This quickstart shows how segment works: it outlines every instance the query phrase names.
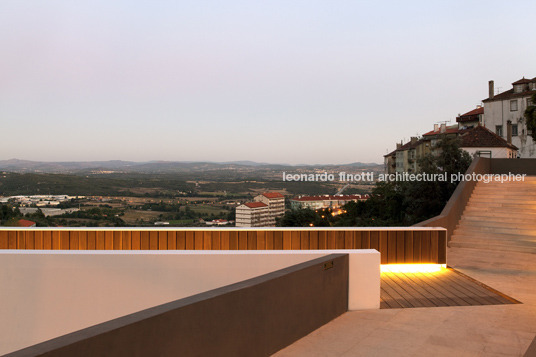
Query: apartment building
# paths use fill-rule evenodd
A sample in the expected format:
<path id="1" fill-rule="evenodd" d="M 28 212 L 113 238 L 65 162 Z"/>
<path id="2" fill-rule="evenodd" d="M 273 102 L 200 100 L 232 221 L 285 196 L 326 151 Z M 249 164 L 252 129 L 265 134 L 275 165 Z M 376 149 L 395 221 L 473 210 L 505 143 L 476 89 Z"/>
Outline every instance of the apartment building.
<path id="1" fill-rule="evenodd" d="M 446 124 L 438 125 L 434 125 L 434 130 L 423 134 L 421 139 L 414 137 L 406 144 L 401 143 L 397 144 L 397 149 L 390 153 L 384 156 L 384 169 L 387 174 L 400 173 L 406 172 L 413 173 L 421 171 L 417 162 L 427 154 L 432 154 L 436 153 L 436 147 L 440 139 L 445 136 L 450 137 L 458 137 L 460 140 L 460 147 L 473 156 L 481 156 L 493 158 L 514 158 L 518 157 L 518 147 L 512 144 L 511 127 L 508 123 L 508 131 L 507 140 L 479 124 L 481 114 L 477 114 L 480 110 L 466 116 L 468 117 L 473 116 L 471 121 L 464 122 L 474 124 L 469 127 L 456 125 L 448 126 Z"/>
<path id="2" fill-rule="evenodd" d="M 258 202 L 262 202 L 268 206 L 269 216 L 269 226 L 275 226 L 276 222 L 276 219 L 284 215 L 285 211 L 285 198 L 282 194 L 275 192 L 266 192 L 259 195 L 254 198 L 254 201 Z"/>
<path id="3" fill-rule="evenodd" d="M 431 151 L 431 142 L 430 138 L 422 138 L 412 137 L 410 141 L 405 144 L 402 142 L 397 144 L 397 149 L 390 153 L 384 156 L 385 170 L 386 173 L 391 174 L 398 172 L 419 172 L 418 160 L 423 157 Z"/>
<path id="4" fill-rule="evenodd" d="M 254 202 L 247 202 L 241 205 L 236 208 L 236 227 L 274 227 L 276 224 L 276 219 L 284 215 L 285 211 L 285 196 L 276 192 L 266 192 L 254 197 Z"/>
<path id="5" fill-rule="evenodd" d="M 237 227 L 269 227 L 269 209 L 267 204 L 260 202 L 246 202 L 236 208 L 236 223 L 235 223 Z"/>
<path id="6" fill-rule="evenodd" d="M 527 128 L 526 121 L 524 114 L 528 106 L 532 105 L 530 97 L 536 93 L 536 78 L 530 79 L 523 78 L 512 83 L 512 88 L 502 93 L 495 94 L 494 81 L 489 81 L 488 87 L 489 91 L 488 98 L 483 100 L 484 105 L 483 122 L 484 126 L 504 139 L 511 135 L 512 139 L 511 143 L 519 148 L 519 157 L 524 158 L 536 158 L 536 145 Z M 512 132 L 507 132 L 509 127 Z"/>
<path id="7" fill-rule="evenodd" d="M 484 109 L 480 104 L 477 108 L 463 114 L 458 115 L 456 119 L 459 129 L 467 128 L 471 128 L 475 127 L 479 125 L 483 125 L 483 121 Z"/>

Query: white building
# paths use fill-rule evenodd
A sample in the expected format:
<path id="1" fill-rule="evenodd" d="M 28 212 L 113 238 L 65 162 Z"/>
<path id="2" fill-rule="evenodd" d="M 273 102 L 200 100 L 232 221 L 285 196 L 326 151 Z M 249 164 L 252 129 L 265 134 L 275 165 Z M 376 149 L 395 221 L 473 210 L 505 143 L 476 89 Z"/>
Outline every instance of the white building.
<path id="1" fill-rule="evenodd" d="M 262 194 L 255 197 L 254 201 L 263 203 L 268 205 L 269 213 L 269 225 L 274 227 L 276 223 L 276 219 L 284 215 L 285 211 L 285 198 L 282 194 L 275 192 L 267 192 Z"/>
<path id="2" fill-rule="evenodd" d="M 275 227 L 276 223 L 276 219 L 284 215 L 285 211 L 285 198 L 282 194 L 275 192 L 266 192 L 254 197 L 254 202 L 248 202 L 241 205 L 236 208 L 236 227 Z"/>
<path id="3" fill-rule="evenodd" d="M 494 91 L 494 81 L 489 81 L 489 97 L 483 100 L 484 106 L 483 122 L 485 127 L 494 132 L 501 137 L 506 139 L 510 133 L 512 139 L 511 143 L 519 148 L 519 157 L 524 158 L 536 158 L 536 145 L 527 129 L 526 122 L 524 115 L 526 108 L 531 105 L 530 98 L 536 91 L 536 78 L 530 79 L 523 78 L 511 84 L 514 88 L 496 95 Z M 511 132 L 507 130 L 511 123 Z"/>
<path id="4" fill-rule="evenodd" d="M 460 145 L 461 148 L 466 151 L 472 156 L 479 156 L 493 158 L 516 158 L 518 155 L 518 148 L 483 126 L 477 125 L 476 127 L 459 131 L 459 136 L 461 140 Z"/>
<path id="5" fill-rule="evenodd" d="M 269 206 L 262 202 L 246 202 L 236 208 L 236 227 L 268 227 L 270 222 L 269 213 Z"/>

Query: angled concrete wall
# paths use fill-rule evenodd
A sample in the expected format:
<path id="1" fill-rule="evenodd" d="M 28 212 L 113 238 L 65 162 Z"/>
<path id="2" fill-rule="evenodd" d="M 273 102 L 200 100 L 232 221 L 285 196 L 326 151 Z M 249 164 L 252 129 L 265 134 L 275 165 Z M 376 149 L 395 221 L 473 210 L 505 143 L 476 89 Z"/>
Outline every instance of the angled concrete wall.
<path id="1" fill-rule="evenodd" d="M 181 251 L 119 251 L 23 251 L 17 250 L 0 252 L 0 322 L 0 355 L 78 330 L 162 304 L 209 291 L 334 253 L 350 254 L 350 272 L 346 284 L 346 309 L 367 309 L 379 307 L 379 276 L 380 254 L 374 250 L 344 251 Z"/>

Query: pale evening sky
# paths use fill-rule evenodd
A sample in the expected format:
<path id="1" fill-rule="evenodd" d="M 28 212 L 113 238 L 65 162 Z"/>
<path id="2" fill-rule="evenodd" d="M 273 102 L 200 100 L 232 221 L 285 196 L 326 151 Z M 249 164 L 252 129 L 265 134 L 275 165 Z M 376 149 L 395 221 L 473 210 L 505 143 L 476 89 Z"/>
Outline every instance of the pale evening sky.
<path id="1" fill-rule="evenodd" d="M 278 163 L 316 163 L 383 162 L 383 154 L 394 149 L 396 142 L 430 130 L 437 121 L 454 120 L 457 114 L 471 110 L 487 96 L 487 81 L 493 79 L 503 92 L 523 76 L 536 77 L 536 49 L 533 38 L 536 10 L 535 1 L 217 1 L 49 1 L 1 0 L 0 11 L 0 160 L 14 158 L 46 161 L 127 160 L 219 161 L 248 160 Z"/>

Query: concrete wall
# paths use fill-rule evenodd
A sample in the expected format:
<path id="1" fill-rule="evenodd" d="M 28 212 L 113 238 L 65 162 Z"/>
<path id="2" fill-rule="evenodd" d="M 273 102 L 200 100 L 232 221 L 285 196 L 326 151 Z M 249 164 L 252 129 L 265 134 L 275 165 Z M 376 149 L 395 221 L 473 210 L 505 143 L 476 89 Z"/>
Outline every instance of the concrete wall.
<path id="1" fill-rule="evenodd" d="M 511 159 L 513 160 L 506 159 L 502 159 L 492 160 L 490 164 L 490 173 L 495 174 L 509 174 L 507 173 L 517 174 L 536 175 L 536 159 L 526 159 Z"/>
<path id="2" fill-rule="evenodd" d="M 39 251 L 2 251 L 0 255 L 0 287 L 0 354 L 12 351 L 106 321 L 158 305 L 218 288 L 330 254 L 333 251 L 189 251 L 129 252 Z M 353 309 L 364 309 L 379 308 L 379 271 L 380 257 L 378 252 L 373 250 L 351 251 L 348 308 Z M 336 253 L 346 253 L 338 249 Z"/>
<path id="3" fill-rule="evenodd" d="M 42 343 L 8 355 L 10 357 L 37 356 L 45 357 L 148 356 L 268 356 L 303 337 L 346 311 L 348 288 L 348 255 L 334 254 L 319 258 L 258 277 L 145 310 Z"/>
<path id="4" fill-rule="evenodd" d="M 530 96 L 523 98 L 517 98 L 518 106 L 518 111 L 510 111 L 510 100 L 489 102 L 484 103 L 484 126 L 493 132 L 496 132 L 496 125 L 503 125 L 503 138 L 506 140 L 507 121 L 510 120 L 514 124 L 518 124 L 518 136 L 512 136 L 512 144 L 518 147 L 521 158 L 536 158 L 536 146 L 533 140 L 527 133 L 526 121 L 524 118 L 524 113 L 527 107 L 526 102 L 527 104 L 526 98 L 529 98 Z"/>

